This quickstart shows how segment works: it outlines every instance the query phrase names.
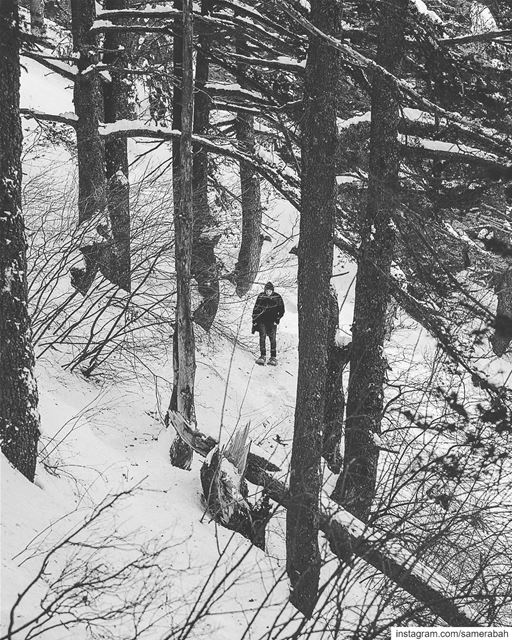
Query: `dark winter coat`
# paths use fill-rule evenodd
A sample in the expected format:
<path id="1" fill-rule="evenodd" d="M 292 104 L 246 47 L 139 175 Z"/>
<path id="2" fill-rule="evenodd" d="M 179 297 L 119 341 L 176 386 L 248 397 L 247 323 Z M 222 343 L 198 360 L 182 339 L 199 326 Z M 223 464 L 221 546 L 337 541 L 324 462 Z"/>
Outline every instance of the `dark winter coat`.
<path id="1" fill-rule="evenodd" d="M 283 300 L 279 293 L 273 292 L 268 296 L 263 292 L 258 295 L 252 314 L 253 334 L 257 329 L 258 324 L 263 323 L 268 327 L 275 323 L 278 324 L 285 311 Z"/>

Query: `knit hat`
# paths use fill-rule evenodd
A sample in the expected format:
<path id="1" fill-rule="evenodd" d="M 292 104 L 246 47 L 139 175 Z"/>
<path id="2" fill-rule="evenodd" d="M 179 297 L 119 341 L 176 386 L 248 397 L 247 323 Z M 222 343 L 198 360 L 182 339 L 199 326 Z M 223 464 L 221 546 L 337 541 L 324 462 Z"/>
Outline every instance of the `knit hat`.
<path id="1" fill-rule="evenodd" d="M 264 290 L 270 289 L 270 290 L 274 291 L 274 284 L 273 286 L 272 282 L 267 282 L 264 287 Z"/>

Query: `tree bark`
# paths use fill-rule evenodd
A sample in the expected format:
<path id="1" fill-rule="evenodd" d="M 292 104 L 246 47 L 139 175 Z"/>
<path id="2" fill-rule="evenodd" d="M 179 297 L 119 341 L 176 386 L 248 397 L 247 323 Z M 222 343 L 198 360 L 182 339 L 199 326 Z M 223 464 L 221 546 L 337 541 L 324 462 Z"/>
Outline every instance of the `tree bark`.
<path id="1" fill-rule="evenodd" d="M 263 240 L 262 229 L 262 213 L 260 179 L 259 175 L 251 163 L 242 161 L 239 164 L 241 195 L 242 227 L 241 244 L 235 269 L 236 292 L 239 297 L 243 297 L 250 289 L 258 275 Z M 247 153 L 254 154 L 255 146 L 254 116 L 250 114 L 245 114 L 238 112 L 235 121 L 235 130 L 238 143 L 241 149 Z M 236 78 L 240 86 L 244 88 L 247 65 L 237 64 L 238 72 Z M 237 35 L 235 39 L 236 53 L 242 55 L 246 52 L 244 47 L 245 43 L 243 37 Z"/>
<path id="2" fill-rule="evenodd" d="M 332 273 L 334 220 L 336 208 L 335 156 L 336 148 L 336 81 L 339 71 L 339 54 L 319 37 L 311 36 L 306 67 L 304 97 L 305 111 L 302 132 L 302 175 L 300 240 L 298 250 L 299 361 L 294 433 L 290 469 L 290 487 L 291 503 L 287 512 L 287 571 L 291 584 L 291 602 L 306 615 L 311 615 L 317 598 L 320 564 L 318 544 L 319 502 L 321 487 L 321 462 L 329 334 L 330 280 Z M 341 5 L 334 0 L 316 0 L 311 3 L 311 20 L 315 26 L 329 34 L 338 35 L 341 22 Z"/>
<path id="3" fill-rule="evenodd" d="M 198 291 L 202 298 L 202 302 L 194 312 L 194 320 L 206 331 L 210 330 L 218 310 L 220 293 L 217 260 L 214 250 L 221 235 L 215 231 L 216 222 L 210 211 L 208 196 L 208 153 L 204 146 L 196 143 L 194 147 L 193 178 L 194 200 L 194 238 L 192 254 L 192 274 L 198 285 Z M 209 76 L 209 56 L 210 38 L 207 25 L 201 25 L 199 33 L 196 66 L 194 117 L 194 132 L 199 136 L 207 135 L 209 128 L 211 98 L 205 89 Z M 201 15 L 208 15 L 212 4 L 211 0 L 202 0 Z"/>
<path id="4" fill-rule="evenodd" d="M 124 137 L 111 136 L 105 140 L 105 160 L 107 184 L 107 197 L 110 223 L 113 242 L 113 260 L 112 271 L 117 285 L 128 292 L 131 288 L 131 277 L 129 175 L 127 141 Z M 130 34 L 117 31 L 105 33 L 104 50 L 104 63 L 111 65 L 110 71 L 111 81 L 104 84 L 104 108 L 105 122 L 110 123 L 123 119 L 129 119 L 133 116 L 130 104 L 131 84 L 125 72 L 117 71 L 116 67 L 127 68 L 129 64 L 128 50 L 130 43 Z M 129 8 L 129 0 L 105 0 L 105 10 L 120 10 Z"/>
<path id="5" fill-rule="evenodd" d="M 356 281 L 349 383 L 348 387 L 343 472 L 339 477 L 332 497 L 362 521 L 368 520 L 375 492 L 379 450 L 374 440 L 374 434 L 379 434 L 382 418 L 386 362 L 383 352 L 386 329 L 386 315 L 391 296 L 389 283 L 395 244 L 395 227 L 392 219 L 397 204 L 399 161 L 398 129 L 399 119 L 399 98 L 396 89 L 388 79 L 376 74 L 373 81 L 372 94 L 368 202 L 361 221 L 361 243 Z M 407 0 L 391 0 L 381 6 L 377 57 L 381 65 L 394 74 L 399 75 L 404 49 L 404 19 L 407 9 Z"/>
<path id="6" fill-rule="evenodd" d="M 511 268 L 495 276 L 495 290 L 498 302 L 497 307 L 494 326 L 494 332 L 491 338 L 491 343 L 494 353 L 499 357 L 503 356 L 506 352 L 512 340 L 512 268 Z"/>
<path id="7" fill-rule="evenodd" d="M 175 330 L 177 334 L 177 378 L 174 382 L 178 412 L 189 421 L 195 422 L 194 398 L 195 362 L 195 346 L 191 304 L 191 264 L 193 237 L 194 209 L 193 196 L 193 151 L 192 140 L 193 118 L 193 17 L 192 0 L 184 0 L 182 4 L 183 16 L 183 25 L 182 38 L 176 37 L 175 41 L 182 39 L 181 90 L 176 106 L 181 113 L 181 136 L 179 148 L 179 174 L 175 163 L 173 177 L 176 182 L 174 186 L 174 198 L 178 193 L 179 199 L 174 208 L 175 242 L 175 257 L 177 288 L 176 319 Z M 170 454 L 172 465 L 185 469 L 190 469 L 192 461 L 192 449 L 178 437 L 172 444 Z M 178 51 L 175 47 L 174 54 L 174 64 L 179 64 Z M 175 144 L 173 152 L 177 151 Z"/>
<path id="8" fill-rule="evenodd" d="M 0 6 L 0 242 L 0 437 L 1 449 L 12 464 L 30 480 L 34 480 L 39 433 L 38 395 L 34 372 L 35 362 L 31 338 L 31 327 L 28 309 L 27 267 L 25 230 L 21 206 L 21 191 L 22 169 L 21 163 L 22 133 L 19 110 L 20 82 L 20 29 L 18 3 L 14 0 L 3 0 Z"/>
<path id="9" fill-rule="evenodd" d="M 44 0 L 30 0 L 30 8 L 31 30 L 32 35 L 40 38 L 44 37 L 46 33 L 44 19 L 45 11 L 45 7 Z"/>
<path id="10" fill-rule="evenodd" d="M 83 225 L 106 210 L 106 190 L 103 143 L 98 132 L 98 122 L 103 120 L 102 99 L 98 76 L 90 67 L 98 62 L 96 51 L 98 45 L 96 36 L 89 32 L 95 18 L 95 0 L 71 0 L 73 48 L 78 54 L 77 64 L 78 70 L 74 85 L 74 98 L 75 112 L 78 119 L 76 125 L 79 188 L 78 201 L 79 225 Z M 110 250 L 98 236 L 98 241 L 81 248 L 85 262 L 85 270 L 73 268 L 71 272 L 73 285 L 83 294 L 87 292 L 95 277 L 98 269 L 103 268 L 108 273 Z"/>
<path id="11" fill-rule="evenodd" d="M 332 473 L 340 474 L 341 468 L 341 462 L 340 444 L 342 439 L 345 402 L 343 386 L 343 373 L 349 359 L 349 348 L 337 345 L 336 336 L 339 325 L 339 308 L 335 289 L 331 287 L 329 326 L 328 351 L 324 419 L 324 425 L 322 455 Z"/>

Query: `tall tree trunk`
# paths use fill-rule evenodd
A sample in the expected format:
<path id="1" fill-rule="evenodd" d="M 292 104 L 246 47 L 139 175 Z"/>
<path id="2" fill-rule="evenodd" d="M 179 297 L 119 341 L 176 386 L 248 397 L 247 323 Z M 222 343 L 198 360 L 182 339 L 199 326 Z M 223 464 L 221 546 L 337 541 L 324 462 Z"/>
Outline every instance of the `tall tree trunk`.
<path id="1" fill-rule="evenodd" d="M 129 292 L 131 287 L 130 222 L 129 181 L 127 142 L 126 137 L 108 136 L 105 142 L 105 158 L 107 185 L 107 197 L 110 223 L 113 241 L 113 255 L 112 274 L 118 286 Z M 132 115 L 130 104 L 131 84 L 127 78 L 126 72 L 116 70 L 116 67 L 127 69 L 129 62 L 129 51 L 130 37 L 127 33 L 116 31 L 108 31 L 105 36 L 104 46 L 105 50 L 104 62 L 111 65 L 110 74 L 112 80 L 104 85 L 104 108 L 105 122 L 115 122 L 122 119 L 130 119 Z M 105 0 L 105 10 L 130 9 L 130 0 Z"/>
<path id="2" fill-rule="evenodd" d="M 241 244 L 235 269 L 236 292 L 239 297 L 243 296 L 249 291 L 257 276 L 259 269 L 263 236 L 261 227 L 262 223 L 262 214 L 260 178 L 251 163 L 241 161 L 239 165 L 241 193 L 242 227 Z M 237 140 L 241 149 L 250 154 L 254 154 L 255 144 L 254 115 L 238 113 L 235 122 L 235 128 Z M 243 37 L 236 36 L 236 52 L 243 55 L 248 55 Z M 238 64 L 237 82 L 244 87 L 244 75 L 247 65 Z"/>
<path id="3" fill-rule="evenodd" d="M 0 115 L 0 235 L 0 437 L 1 449 L 13 465 L 30 480 L 34 479 L 39 431 L 38 396 L 34 372 L 35 363 L 31 339 L 31 328 L 28 310 L 27 267 L 25 230 L 21 207 L 21 189 L 22 169 L 21 164 L 22 134 L 19 110 L 20 78 L 20 30 L 18 4 L 15 0 L 3 0 L 0 6 Z"/>
<path id="4" fill-rule="evenodd" d="M 44 19 L 45 9 L 44 0 L 30 0 L 30 8 L 31 30 L 32 35 L 39 37 L 44 37 L 46 32 L 45 27 Z"/>
<path id="5" fill-rule="evenodd" d="M 202 145 L 196 144 L 194 148 L 193 177 L 194 201 L 194 240 L 192 254 L 192 274 L 198 285 L 198 291 L 204 300 L 194 312 L 194 321 L 207 331 L 211 328 L 218 309 L 220 292 L 219 287 L 218 269 L 215 251 L 220 235 L 215 230 L 215 219 L 211 214 L 208 199 L 208 154 Z M 209 128 L 211 98 L 205 90 L 209 75 L 209 62 L 208 55 L 211 37 L 208 33 L 209 25 L 202 25 L 199 33 L 196 66 L 194 117 L 194 130 L 197 135 L 207 135 Z M 202 0 L 201 15 L 208 15 L 212 5 L 212 0 Z"/>
<path id="6" fill-rule="evenodd" d="M 386 330 L 387 311 L 390 300 L 389 279 L 395 244 L 395 228 L 392 220 L 397 204 L 399 161 L 398 129 L 399 117 L 399 104 L 396 89 L 388 79 L 375 75 L 372 86 L 372 95 L 368 202 L 361 221 L 361 243 L 356 281 L 349 383 L 348 390 L 343 473 L 339 477 L 332 497 L 362 521 L 368 520 L 375 492 L 379 451 L 373 436 L 380 433 L 382 417 L 386 363 L 383 353 Z M 407 0 L 391 0 L 380 7 L 377 58 L 380 64 L 395 74 L 399 73 L 404 51 L 404 19 L 407 9 Z"/>
<path id="7" fill-rule="evenodd" d="M 78 70 L 74 85 L 74 99 L 75 111 L 78 119 L 76 124 L 79 192 L 78 197 L 79 225 L 85 224 L 106 209 L 106 190 L 103 145 L 98 132 L 98 122 L 103 119 L 102 98 L 98 75 L 89 68 L 97 62 L 97 37 L 89 32 L 95 18 L 95 0 L 71 0 L 73 48 L 79 54 L 77 62 Z M 81 247 L 86 266 L 85 270 L 75 268 L 71 272 L 73 285 L 85 295 L 100 267 L 108 273 L 108 261 L 110 252 L 99 235 L 98 241 Z"/>
<path id="8" fill-rule="evenodd" d="M 324 413 L 329 334 L 330 281 L 332 273 L 333 235 L 336 206 L 335 158 L 336 146 L 336 81 L 339 71 L 339 54 L 320 38 L 313 36 L 310 39 L 305 78 L 304 99 L 305 109 L 302 133 L 302 182 L 300 236 L 298 256 L 299 363 L 294 433 L 290 469 L 290 494 L 292 500 L 287 512 L 287 570 L 292 589 L 290 600 L 304 615 L 311 615 L 317 598 L 320 566 L 318 539 L 323 417 Z M 329 34 L 338 35 L 341 22 L 341 5 L 335 0 L 313 0 L 311 4 L 311 20 L 316 27 Z"/>
<path id="9" fill-rule="evenodd" d="M 193 237 L 194 210 L 193 205 L 193 150 L 192 141 L 193 119 L 193 15 L 192 0 L 184 0 L 182 4 L 183 18 L 182 37 L 174 37 L 175 44 L 181 40 L 181 46 L 174 49 L 174 68 L 181 62 L 181 91 L 173 113 L 173 124 L 175 124 L 174 114 L 179 110 L 181 114 L 181 137 L 178 151 L 173 144 L 173 153 L 179 152 L 179 173 L 174 161 L 174 199 L 178 195 L 179 199 L 174 206 L 175 243 L 175 256 L 177 287 L 176 317 L 175 330 L 177 334 L 177 377 L 174 381 L 176 402 L 178 411 L 186 419 L 195 423 L 194 397 L 195 363 L 195 346 L 191 304 L 191 264 Z M 193 450 L 177 436 L 172 445 L 170 455 L 172 465 L 190 470 Z"/>

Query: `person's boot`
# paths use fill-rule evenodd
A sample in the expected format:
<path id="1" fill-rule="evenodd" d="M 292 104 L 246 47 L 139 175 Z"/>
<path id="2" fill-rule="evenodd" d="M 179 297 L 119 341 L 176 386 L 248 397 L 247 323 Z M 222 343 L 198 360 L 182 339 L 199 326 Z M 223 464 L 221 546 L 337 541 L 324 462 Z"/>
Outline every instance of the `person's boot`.
<path id="1" fill-rule="evenodd" d="M 277 360 L 275 356 L 271 356 L 268 362 L 268 365 L 275 366 L 277 366 Z"/>
<path id="2" fill-rule="evenodd" d="M 265 356 L 261 356 L 256 360 L 256 364 L 261 365 L 265 365 Z"/>

